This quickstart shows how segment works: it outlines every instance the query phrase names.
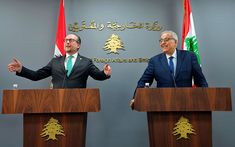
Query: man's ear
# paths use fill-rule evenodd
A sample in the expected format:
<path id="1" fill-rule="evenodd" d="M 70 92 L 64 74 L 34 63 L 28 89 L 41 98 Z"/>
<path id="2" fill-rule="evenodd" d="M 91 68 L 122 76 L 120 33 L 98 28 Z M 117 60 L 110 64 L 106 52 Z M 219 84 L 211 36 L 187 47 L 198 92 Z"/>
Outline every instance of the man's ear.
<path id="1" fill-rule="evenodd" d="M 178 42 L 179 41 L 175 40 L 175 43 L 178 44 Z"/>
<path id="2" fill-rule="evenodd" d="M 77 44 L 77 50 L 81 49 L 80 48 L 80 44 Z"/>

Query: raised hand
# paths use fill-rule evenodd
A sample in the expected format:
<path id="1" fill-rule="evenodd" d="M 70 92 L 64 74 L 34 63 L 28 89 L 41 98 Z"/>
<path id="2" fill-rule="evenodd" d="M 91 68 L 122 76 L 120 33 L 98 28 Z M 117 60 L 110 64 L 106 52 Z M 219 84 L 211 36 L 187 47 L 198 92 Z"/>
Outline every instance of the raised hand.
<path id="1" fill-rule="evenodd" d="M 14 57 L 12 62 L 8 64 L 8 70 L 11 72 L 21 72 L 22 68 L 22 63 L 18 60 L 15 58 Z"/>
<path id="2" fill-rule="evenodd" d="M 111 67 L 107 64 L 105 64 L 103 68 L 104 72 L 107 76 L 110 76 L 112 72 L 112 71 Z"/>

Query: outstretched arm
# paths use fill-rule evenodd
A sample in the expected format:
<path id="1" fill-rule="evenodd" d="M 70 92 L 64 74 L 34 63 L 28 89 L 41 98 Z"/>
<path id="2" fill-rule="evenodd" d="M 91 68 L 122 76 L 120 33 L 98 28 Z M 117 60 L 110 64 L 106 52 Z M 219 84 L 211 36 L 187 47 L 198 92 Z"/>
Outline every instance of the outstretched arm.
<path id="1" fill-rule="evenodd" d="M 16 75 L 27 78 L 28 79 L 35 81 L 43 79 L 51 75 L 51 62 L 46 66 L 36 71 L 31 70 L 23 66 L 21 62 L 17 59 L 15 58 L 14 57 L 12 62 L 8 64 L 8 70 L 11 72 L 16 72 Z"/>

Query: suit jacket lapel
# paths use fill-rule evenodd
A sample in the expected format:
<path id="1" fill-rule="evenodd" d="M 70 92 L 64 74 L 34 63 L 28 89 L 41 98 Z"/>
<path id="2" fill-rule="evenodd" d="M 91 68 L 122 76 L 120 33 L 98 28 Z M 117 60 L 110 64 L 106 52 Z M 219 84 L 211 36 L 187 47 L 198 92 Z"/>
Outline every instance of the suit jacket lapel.
<path id="1" fill-rule="evenodd" d="M 80 62 L 82 59 L 82 57 L 78 54 L 77 58 L 75 62 L 70 75 L 72 75 L 72 74 L 76 68 L 77 70 L 78 68 L 78 67 L 81 62 Z"/>
<path id="2" fill-rule="evenodd" d="M 165 54 L 163 53 L 160 58 L 161 63 L 164 69 L 170 74 L 170 71 L 167 59 Z"/>
<path id="3" fill-rule="evenodd" d="M 59 60 L 62 70 L 63 68 L 64 73 L 65 71 L 65 63 L 64 65 L 65 60 L 65 56 L 64 55 L 61 59 L 60 57 L 60 62 Z"/>
<path id="4" fill-rule="evenodd" d="M 184 56 L 183 53 L 182 55 L 180 51 L 176 50 L 177 52 L 177 60 L 176 71 L 175 76 L 176 78 L 179 73 L 182 63 L 183 63 Z"/>

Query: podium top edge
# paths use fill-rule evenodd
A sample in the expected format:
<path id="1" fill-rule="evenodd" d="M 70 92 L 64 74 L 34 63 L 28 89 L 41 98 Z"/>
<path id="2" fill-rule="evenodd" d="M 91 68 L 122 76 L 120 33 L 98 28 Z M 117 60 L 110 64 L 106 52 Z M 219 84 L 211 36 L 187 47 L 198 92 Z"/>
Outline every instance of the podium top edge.
<path id="1" fill-rule="evenodd" d="M 34 89 L 3 89 L 3 91 L 9 91 L 20 90 L 24 91 L 33 90 L 99 90 L 99 88 L 53 88 L 55 89 L 51 88 L 38 88 Z"/>

